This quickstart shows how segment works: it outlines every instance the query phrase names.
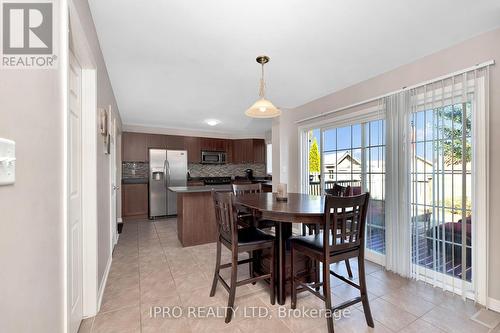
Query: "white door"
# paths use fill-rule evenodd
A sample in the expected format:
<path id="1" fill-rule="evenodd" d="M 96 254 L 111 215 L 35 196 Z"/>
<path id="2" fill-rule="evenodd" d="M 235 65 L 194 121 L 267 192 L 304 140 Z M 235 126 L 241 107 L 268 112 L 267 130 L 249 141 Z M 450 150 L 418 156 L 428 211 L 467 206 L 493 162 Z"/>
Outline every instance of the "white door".
<path id="1" fill-rule="evenodd" d="M 116 130 L 116 120 L 114 119 L 112 123 L 111 129 L 110 144 L 110 182 L 111 186 L 110 207 L 110 215 L 111 237 L 112 237 L 111 241 L 112 251 L 114 246 L 118 240 L 117 226 L 116 209 L 116 194 L 119 187 L 116 183 L 116 177 L 117 173 L 116 164 L 116 139 L 117 135 Z"/>
<path id="2" fill-rule="evenodd" d="M 68 85 L 69 89 L 68 96 L 68 147 L 68 218 L 68 233 L 67 237 L 68 255 L 67 259 L 68 263 L 67 279 L 68 305 L 68 328 L 70 333 L 77 332 L 82 318 L 82 310 L 83 306 L 82 297 L 83 267 L 82 255 L 83 251 L 82 246 L 82 178 L 82 129 L 81 120 L 82 116 L 81 87 L 81 76 L 82 72 L 81 67 L 74 55 L 70 52 L 69 62 Z"/>

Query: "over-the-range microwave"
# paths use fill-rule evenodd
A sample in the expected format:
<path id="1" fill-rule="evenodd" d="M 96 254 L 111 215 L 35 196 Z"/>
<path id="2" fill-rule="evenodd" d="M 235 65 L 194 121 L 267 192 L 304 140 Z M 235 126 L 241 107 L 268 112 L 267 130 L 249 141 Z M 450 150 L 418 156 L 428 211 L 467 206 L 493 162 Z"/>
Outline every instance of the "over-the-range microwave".
<path id="1" fill-rule="evenodd" d="M 226 154 L 225 152 L 215 151 L 202 151 L 201 156 L 201 163 L 206 164 L 222 164 L 226 163 Z"/>

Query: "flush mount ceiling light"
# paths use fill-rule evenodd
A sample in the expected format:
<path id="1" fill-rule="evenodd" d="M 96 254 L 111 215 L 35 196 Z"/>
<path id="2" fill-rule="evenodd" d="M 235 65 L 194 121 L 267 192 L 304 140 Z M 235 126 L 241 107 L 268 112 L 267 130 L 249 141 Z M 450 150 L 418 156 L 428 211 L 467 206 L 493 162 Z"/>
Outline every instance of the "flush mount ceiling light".
<path id="1" fill-rule="evenodd" d="M 215 126 L 221 123 L 222 122 L 216 119 L 206 119 L 205 122 L 207 124 L 210 126 Z"/>
<path id="2" fill-rule="evenodd" d="M 245 111 L 245 114 L 250 117 L 257 118 L 270 118 L 278 116 L 281 114 L 281 111 L 273 105 L 270 101 L 265 98 L 265 92 L 264 69 L 264 65 L 269 62 L 270 58 L 267 56 L 260 56 L 255 59 L 262 67 L 262 71 L 260 83 L 259 88 L 259 93 L 260 99 L 255 102 L 250 108 Z"/>

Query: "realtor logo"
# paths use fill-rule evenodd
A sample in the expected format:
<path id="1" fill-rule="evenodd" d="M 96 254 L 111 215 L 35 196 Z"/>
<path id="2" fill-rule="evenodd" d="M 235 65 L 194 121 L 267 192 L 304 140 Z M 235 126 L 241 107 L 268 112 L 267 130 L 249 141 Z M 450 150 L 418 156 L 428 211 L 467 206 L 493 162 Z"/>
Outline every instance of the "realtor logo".
<path id="1" fill-rule="evenodd" d="M 53 48 L 54 40 L 53 4 L 49 2 L 40 2 L 32 3 L 16 1 L 4 1 L 2 4 L 2 68 L 52 68 L 56 59 Z"/>

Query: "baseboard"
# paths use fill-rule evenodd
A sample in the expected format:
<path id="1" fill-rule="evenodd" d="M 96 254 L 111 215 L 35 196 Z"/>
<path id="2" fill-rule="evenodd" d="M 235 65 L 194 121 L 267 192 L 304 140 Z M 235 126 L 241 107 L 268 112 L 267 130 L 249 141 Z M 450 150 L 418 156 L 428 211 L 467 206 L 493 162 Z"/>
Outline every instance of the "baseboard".
<path id="1" fill-rule="evenodd" d="M 490 297 L 489 299 L 488 297 L 488 308 L 494 311 L 499 312 L 500 312 L 500 300 L 495 299 Z"/>
<path id="2" fill-rule="evenodd" d="M 104 292 L 107 281 L 111 266 L 112 262 L 112 254 L 110 254 L 103 277 L 101 283 L 99 287 L 98 297 L 97 304 L 97 314 L 100 310 L 100 309 Z"/>

